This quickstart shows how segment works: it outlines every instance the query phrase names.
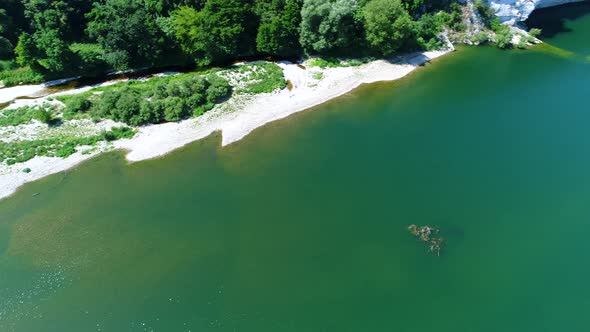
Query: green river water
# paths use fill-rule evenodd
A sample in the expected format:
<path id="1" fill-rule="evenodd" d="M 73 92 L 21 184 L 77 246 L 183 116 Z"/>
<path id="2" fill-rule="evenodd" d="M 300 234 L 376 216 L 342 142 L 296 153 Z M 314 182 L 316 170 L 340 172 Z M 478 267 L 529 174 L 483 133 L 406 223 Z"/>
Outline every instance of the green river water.
<path id="1" fill-rule="evenodd" d="M 16 195 L 0 202 L 0 332 L 165 331 L 454 331 L 587 331 L 590 324 L 590 259 L 590 114 L 590 25 L 589 4 L 560 8 L 563 19 L 553 16 L 546 44 L 527 51 L 501 51 L 491 47 L 462 48 L 399 81 L 366 86 L 317 108 L 261 128 L 238 143 L 220 149 L 220 134 L 194 143 L 163 158 L 127 165 L 121 152 L 102 155 L 72 170 L 23 187 Z M 408 224 L 439 225 L 448 243 L 439 258 L 427 252 L 426 247 L 407 232 Z"/>

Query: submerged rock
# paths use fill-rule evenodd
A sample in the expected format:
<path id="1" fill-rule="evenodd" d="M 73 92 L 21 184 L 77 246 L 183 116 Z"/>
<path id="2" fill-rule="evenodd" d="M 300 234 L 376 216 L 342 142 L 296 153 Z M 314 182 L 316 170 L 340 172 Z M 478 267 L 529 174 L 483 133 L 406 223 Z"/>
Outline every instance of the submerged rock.
<path id="1" fill-rule="evenodd" d="M 435 235 L 439 234 L 440 230 L 439 228 L 434 227 L 426 225 L 427 226 L 418 226 L 413 224 L 407 227 L 412 235 L 420 239 L 424 243 L 428 246 L 430 252 L 440 256 L 440 251 L 442 246 L 444 242 L 444 238 L 435 236 Z"/>

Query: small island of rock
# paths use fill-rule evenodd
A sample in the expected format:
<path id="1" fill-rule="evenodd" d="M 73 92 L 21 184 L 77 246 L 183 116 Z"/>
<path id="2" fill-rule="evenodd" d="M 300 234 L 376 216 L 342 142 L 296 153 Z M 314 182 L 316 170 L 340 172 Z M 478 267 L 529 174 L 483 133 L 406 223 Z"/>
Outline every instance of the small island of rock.
<path id="1" fill-rule="evenodd" d="M 426 225 L 427 226 L 418 226 L 413 224 L 407 227 L 411 234 L 417 237 L 429 247 L 429 251 L 440 257 L 440 252 L 444 239 L 441 237 L 437 237 L 433 235 L 439 234 L 440 230 L 439 228 L 434 227 Z"/>

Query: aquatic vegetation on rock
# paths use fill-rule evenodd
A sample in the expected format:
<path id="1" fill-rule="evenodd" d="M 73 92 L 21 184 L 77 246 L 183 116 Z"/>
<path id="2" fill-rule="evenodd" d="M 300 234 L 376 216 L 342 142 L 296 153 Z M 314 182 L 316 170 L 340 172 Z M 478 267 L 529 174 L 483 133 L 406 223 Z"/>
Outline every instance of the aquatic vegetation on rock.
<path id="1" fill-rule="evenodd" d="M 435 237 L 440 233 L 440 229 L 438 228 L 426 225 L 427 226 L 418 226 L 413 224 L 407 227 L 411 234 L 418 238 L 428 246 L 430 252 L 440 256 L 440 250 L 445 240 L 441 237 Z"/>

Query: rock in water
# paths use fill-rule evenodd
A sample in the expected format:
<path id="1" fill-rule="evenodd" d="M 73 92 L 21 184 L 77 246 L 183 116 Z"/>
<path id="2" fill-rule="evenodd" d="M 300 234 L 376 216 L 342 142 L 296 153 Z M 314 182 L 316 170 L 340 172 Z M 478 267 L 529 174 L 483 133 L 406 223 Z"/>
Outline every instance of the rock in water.
<path id="1" fill-rule="evenodd" d="M 428 246 L 430 252 L 440 256 L 440 250 L 445 240 L 441 237 L 436 237 L 435 235 L 439 234 L 440 230 L 438 228 L 426 225 L 427 226 L 418 226 L 413 224 L 407 227 L 411 234 L 420 239 L 424 243 Z"/>

